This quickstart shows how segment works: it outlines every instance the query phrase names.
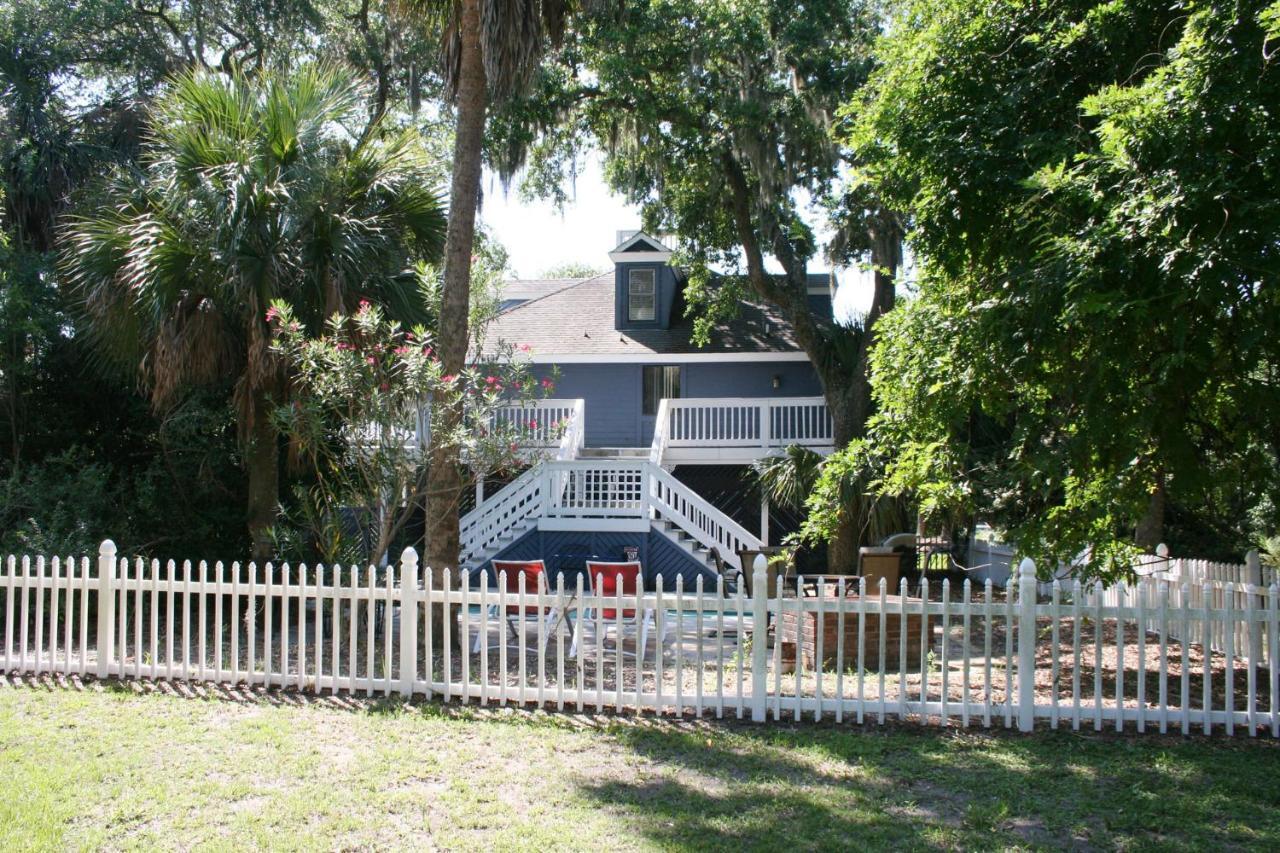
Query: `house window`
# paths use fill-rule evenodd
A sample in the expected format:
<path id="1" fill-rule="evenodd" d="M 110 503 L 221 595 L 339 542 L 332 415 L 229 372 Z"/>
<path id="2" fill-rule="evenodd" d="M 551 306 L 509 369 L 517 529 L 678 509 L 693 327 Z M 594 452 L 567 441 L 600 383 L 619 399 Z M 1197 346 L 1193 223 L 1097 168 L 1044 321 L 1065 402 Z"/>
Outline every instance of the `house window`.
<path id="1" fill-rule="evenodd" d="M 680 398 L 681 370 L 679 366 L 643 366 L 643 404 L 642 411 L 644 415 L 656 415 L 660 401 L 664 398 Z"/>
<path id="2" fill-rule="evenodd" d="M 628 321 L 653 321 L 656 317 L 656 298 L 655 275 L 654 270 L 630 270 L 628 277 Z"/>

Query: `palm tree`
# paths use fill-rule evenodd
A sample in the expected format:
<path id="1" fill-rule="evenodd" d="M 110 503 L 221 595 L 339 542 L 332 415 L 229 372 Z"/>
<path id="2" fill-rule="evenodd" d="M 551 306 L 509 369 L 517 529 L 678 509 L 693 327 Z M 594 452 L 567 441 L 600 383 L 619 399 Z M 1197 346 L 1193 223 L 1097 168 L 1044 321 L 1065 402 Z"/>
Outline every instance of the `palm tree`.
<path id="1" fill-rule="evenodd" d="M 800 513 L 808 509 L 807 499 L 826 484 L 825 494 L 831 507 L 816 524 L 813 515 L 802 531 L 802 537 L 811 544 L 820 536 L 828 542 L 829 571 L 848 574 L 856 564 L 858 544 L 879 542 L 890 534 L 902 531 L 907 523 L 907 508 L 904 499 L 882 493 L 876 484 L 881 470 L 863 443 L 854 441 L 847 449 L 827 459 L 809 449 L 799 446 L 788 446 L 784 453 L 759 460 L 752 469 L 758 486 L 771 503 Z M 845 530 L 851 531 L 849 548 L 838 550 L 830 545 Z"/>
<path id="2" fill-rule="evenodd" d="M 401 5 L 417 16 L 426 27 L 438 27 L 443 33 L 443 67 L 446 90 L 456 107 L 456 131 L 437 349 L 446 373 L 460 373 L 469 347 L 468 311 L 476 210 L 479 202 L 484 132 L 488 107 L 526 88 L 547 47 L 560 42 L 568 15 L 591 0 L 535 0 L 516 4 L 503 0 L 400 0 Z M 458 447 L 443 445 L 432 447 L 426 487 L 427 509 L 426 563 L 438 572 L 457 564 L 460 552 L 458 506 L 463 484 Z M 462 419 L 461 401 L 440 401 L 441 434 L 448 434 Z"/>
<path id="3" fill-rule="evenodd" d="M 822 455 L 799 445 L 791 445 L 781 454 L 762 458 L 755 463 L 754 472 L 759 487 L 770 503 L 798 512 L 803 511 L 806 499 L 813 491 L 821 475 Z"/>
<path id="4" fill-rule="evenodd" d="M 366 129 L 368 95 L 348 69 L 318 63 L 254 79 L 196 71 L 177 76 L 150 110 L 150 137 L 140 170 L 115 175 L 100 209 L 68 221 L 62 264 L 83 305 L 89 334 L 109 360 L 136 369 L 156 408 L 171 406 L 189 386 L 231 382 L 248 476 L 248 524 L 256 559 L 269 556 L 268 532 L 278 504 L 279 442 L 268 417 L 270 407 L 288 396 L 288 379 L 281 361 L 271 354 L 266 312 L 273 298 L 293 304 L 299 322 L 315 330 L 334 311 L 351 311 L 362 298 L 383 304 L 394 317 L 415 322 L 427 319 L 411 266 L 413 259 L 439 259 L 446 221 L 432 171 L 413 132 L 386 132 L 376 123 Z"/>

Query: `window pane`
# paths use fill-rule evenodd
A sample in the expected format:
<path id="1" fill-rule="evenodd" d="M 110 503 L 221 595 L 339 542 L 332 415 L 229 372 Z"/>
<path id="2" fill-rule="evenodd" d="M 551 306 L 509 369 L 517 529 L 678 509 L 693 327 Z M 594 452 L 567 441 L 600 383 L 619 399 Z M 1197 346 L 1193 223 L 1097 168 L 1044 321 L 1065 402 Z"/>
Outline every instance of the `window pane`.
<path id="1" fill-rule="evenodd" d="M 681 368 L 677 366 L 642 366 L 642 414 L 655 416 L 662 398 L 680 398 L 680 378 Z"/>
<path id="2" fill-rule="evenodd" d="M 680 368 L 676 366 L 664 367 L 664 380 L 663 397 L 670 398 L 680 398 Z"/>
<path id="3" fill-rule="evenodd" d="M 655 275 L 653 270 L 630 270 L 628 281 L 628 319 L 632 321 L 653 321 L 656 317 Z"/>

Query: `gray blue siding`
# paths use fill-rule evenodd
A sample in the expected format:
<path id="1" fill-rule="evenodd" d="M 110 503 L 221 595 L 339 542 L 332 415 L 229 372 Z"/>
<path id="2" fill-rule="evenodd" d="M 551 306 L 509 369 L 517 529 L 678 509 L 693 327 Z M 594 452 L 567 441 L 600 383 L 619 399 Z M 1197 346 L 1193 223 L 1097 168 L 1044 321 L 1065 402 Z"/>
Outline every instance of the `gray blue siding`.
<path id="1" fill-rule="evenodd" d="M 554 396 L 558 398 L 581 398 L 585 400 L 587 426 L 585 440 L 590 447 L 645 447 L 652 442 L 652 429 L 641 422 L 642 384 L 641 364 L 563 364 Z M 682 397 L 732 397 L 777 398 L 822 395 L 822 386 L 809 362 L 763 362 L 683 363 L 676 355 L 663 363 L 682 366 Z M 780 388 L 773 389 L 774 376 L 779 378 Z"/>

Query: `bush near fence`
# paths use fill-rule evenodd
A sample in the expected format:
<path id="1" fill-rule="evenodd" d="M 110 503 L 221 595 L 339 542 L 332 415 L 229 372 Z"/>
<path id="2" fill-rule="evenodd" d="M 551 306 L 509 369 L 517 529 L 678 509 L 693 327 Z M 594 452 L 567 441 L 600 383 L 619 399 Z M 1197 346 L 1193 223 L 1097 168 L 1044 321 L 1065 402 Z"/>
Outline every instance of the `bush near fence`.
<path id="1" fill-rule="evenodd" d="M 922 583 L 919 594 L 866 587 L 856 578 L 826 584 L 823 596 L 768 595 L 761 558 L 750 597 L 743 583 L 600 597 L 583 588 L 493 589 L 485 574 L 435 585 L 408 548 L 397 566 L 376 568 L 127 560 L 105 541 L 97 559 L 7 558 L 0 576 L 4 640 L 0 669 L 20 674 L 165 679 L 296 688 L 315 692 L 418 695 L 456 701 L 738 718 L 884 722 L 893 719 L 943 725 L 1033 728 L 1038 720 L 1059 726 L 1280 736 L 1280 674 L 1273 664 L 1280 628 L 1280 589 L 1228 582 L 1178 583 L 1156 572 L 1132 585 L 1092 586 L 1057 582 L 1039 599 L 1034 565 L 1024 560 L 1010 594 L 985 586 Z M 549 610 L 594 617 L 575 658 L 570 621 L 544 618 Z M 628 612 L 652 612 L 654 641 L 639 649 L 637 622 Z"/>

